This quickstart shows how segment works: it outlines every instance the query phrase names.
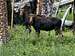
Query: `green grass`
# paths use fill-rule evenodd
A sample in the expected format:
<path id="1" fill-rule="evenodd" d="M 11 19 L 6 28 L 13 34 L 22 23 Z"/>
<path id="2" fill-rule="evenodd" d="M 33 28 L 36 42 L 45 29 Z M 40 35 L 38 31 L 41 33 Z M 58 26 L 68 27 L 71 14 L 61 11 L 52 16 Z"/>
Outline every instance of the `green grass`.
<path id="1" fill-rule="evenodd" d="M 25 27 L 21 25 L 16 25 L 16 27 L 12 29 L 12 33 L 9 29 L 10 35 L 10 41 L 5 45 L 0 46 L 0 56 L 75 56 L 75 37 L 72 33 L 71 30 L 67 30 L 64 32 L 64 36 L 63 39 L 59 38 L 56 37 L 58 36 L 56 36 L 54 31 L 47 32 L 45 31 L 41 31 L 40 37 L 36 37 L 36 34 L 33 28 L 32 27 L 32 31 L 31 34 L 29 34 L 25 31 Z M 68 15 L 67 18 L 67 19 L 72 20 L 73 16 L 72 13 Z M 58 15 L 61 19 L 64 14 L 64 12 L 60 13 L 58 13 Z"/>
<path id="2" fill-rule="evenodd" d="M 68 14 L 66 18 L 66 20 L 73 20 L 73 10 L 72 13 L 68 12 Z M 62 8 L 63 9 L 65 10 L 63 12 L 59 12 L 57 16 L 57 17 L 62 18 L 63 18 L 63 17 L 65 13 L 67 8 L 66 9 Z"/>
<path id="3" fill-rule="evenodd" d="M 50 33 L 45 31 L 41 31 L 40 37 L 35 37 L 36 35 L 34 29 L 33 30 L 29 36 L 28 35 L 26 31 L 25 32 L 25 27 L 21 25 L 16 26 L 13 30 L 12 28 L 13 31 L 11 33 L 11 39 L 7 44 L 2 46 L 1 48 L 0 46 L 0 56 L 75 56 L 75 38 L 71 31 L 65 32 L 64 31 L 64 35 L 63 42 L 59 41 L 61 40 L 61 38 L 57 38 L 55 35 L 55 32 L 54 31 L 50 31 Z"/>

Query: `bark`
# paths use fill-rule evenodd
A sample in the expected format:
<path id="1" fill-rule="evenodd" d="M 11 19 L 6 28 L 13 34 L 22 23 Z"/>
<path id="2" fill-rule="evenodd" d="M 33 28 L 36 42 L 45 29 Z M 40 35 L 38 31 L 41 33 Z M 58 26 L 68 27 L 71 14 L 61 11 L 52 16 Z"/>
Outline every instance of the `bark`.
<path id="1" fill-rule="evenodd" d="M 53 13 L 53 4 L 54 0 L 37 0 L 37 13 L 36 14 L 47 16 L 51 16 Z"/>
<path id="2" fill-rule="evenodd" d="M 6 3 L 7 1 L 7 9 L 8 17 L 7 15 L 8 19 L 8 25 L 11 25 L 11 15 L 12 11 L 11 6 L 11 0 L 7 0 Z"/>
<path id="3" fill-rule="evenodd" d="M 73 7 L 74 8 L 73 11 L 73 34 L 75 34 L 75 0 L 74 0 Z"/>
<path id="4" fill-rule="evenodd" d="M 7 7 L 6 0 L 0 0 L 0 41 L 2 41 L 2 43 L 6 43 L 8 38 L 8 25 L 7 12 Z"/>

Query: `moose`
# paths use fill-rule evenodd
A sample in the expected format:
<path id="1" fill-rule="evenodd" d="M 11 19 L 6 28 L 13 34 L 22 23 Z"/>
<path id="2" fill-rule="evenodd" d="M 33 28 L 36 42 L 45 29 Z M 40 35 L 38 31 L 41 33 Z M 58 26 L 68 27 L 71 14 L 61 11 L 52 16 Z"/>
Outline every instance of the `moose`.
<path id="1" fill-rule="evenodd" d="M 22 11 L 20 15 L 23 17 L 23 21 L 25 26 L 27 27 L 25 28 L 29 30 L 29 34 L 31 31 L 31 26 L 33 26 L 33 27 L 37 33 L 39 37 L 40 31 L 40 30 L 51 31 L 51 30 L 55 30 L 57 35 L 59 34 L 63 36 L 61 30 L 60 31 L 61 23 L 62 23 L 61 19 L 59 19 L 56 17 L 46 17 L 43 15 L 30 15 L 30 7 L 26 6 L 25 6 Z"/>
<path id="2" fill-rule="evenodd" d="M 31 11 L 34 11 L 35 13 L 35 10 L 31 10 L 31 7 L 29 6 L 25 6 L 23 9 L 22 13 L 21 14 L 23 18 L 24 24 L 26 27 L 26 29 L 29 29 L 29 34 L 31 31 L 31 26 L 33 26 L 35 30 L 38 34 L 39 37 L 40 31 L 40 30 L 51 31 L 51 30 L 55 30 L 56 32 L 56 34 L 61 34 L 63 37 L 61 30 L 60 29 L 62 22 L 62 20 L 56 17 L 46 17 L 43 15 L 30 15 Z"/>
<path id="3" fill-rule="evenodd" d="M 38 34 L 39 37 L 40 31 L 40 30 L 51 31 L 51 30 L 55 30 L 56 31 L 56 35 L 61 34 L 62 34 L 60 29 L 61 25 L 61 22 L 63 22 L 59 19 L 55 17 L 47 17 L 40 15 L 42 16 L 38 15 L 37 15 L 30 17 L 29 21 L 30 25 L 32 25 L 35 30 Z"/>

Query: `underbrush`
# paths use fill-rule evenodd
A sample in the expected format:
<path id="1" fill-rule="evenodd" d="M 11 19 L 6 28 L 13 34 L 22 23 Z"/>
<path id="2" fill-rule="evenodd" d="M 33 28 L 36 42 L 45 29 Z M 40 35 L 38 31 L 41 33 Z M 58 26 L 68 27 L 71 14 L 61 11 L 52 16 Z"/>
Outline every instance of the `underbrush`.
<path id="1" fill-rule="evenodd" d="M 64 35 L 63 39 L 56 37 L 58 36 L 56 36 L 54 31 L 47 32 L 45 31 L 41 31 L 40 37 L 36 37 L 36 34 L 33 28 L 32 27 L 32 31 L 29 35 L 25 30 L 25 27 L 21 25 L 17 25 L 16 27 L 12 29 L 12 33 L 11 31 L 8 32 L 11 32 L 10 35 L 11 33 L 10 40 L 7 44 L 2 46 L 1 48 L 0 46 L 0 56 L 75 56 L 75 37 L 72 33 L 71 30 L 69 30 L 65 32 L 64 31 Z M 63 43 L 62 41 L 63 40 Z"/>
<path id="2" fill-rule="evenodd" d="M 62 33 L 64 33 L 64 37 L 63 38 L 59 38 L 56 36 L 54 31 L 47 32 L 45 31 L 41 31 L 40 37 L 36 37 L 36 34 L 34 29 L 32 27 L 32 31 L 29 35 L 25 29 L 25 27 L 21 25 L 16 25 L 12 30 L 12 32 L 9 28 L 10 36 L 10 41 L 5 45 L 0 46 L 0 56 L 75 56 L 75 37 L 72 33 L 71 30 L 67 30 L 67 28 L 65 32 Z M 73 19 L 73 14 L 71 13 L 72 14 L 68 14 L 66 19 L 71 20 Z M 58 15 L 59 19 L 60 17 L 61 19 L 64 14 L 64 12 L 59 12 Z"/>

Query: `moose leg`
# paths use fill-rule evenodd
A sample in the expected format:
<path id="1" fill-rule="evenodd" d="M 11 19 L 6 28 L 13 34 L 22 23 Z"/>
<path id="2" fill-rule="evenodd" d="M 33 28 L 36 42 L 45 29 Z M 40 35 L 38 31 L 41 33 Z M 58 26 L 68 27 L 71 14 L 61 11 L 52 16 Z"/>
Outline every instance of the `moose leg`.
<path id="1" fill-rule="evenodd" d="M 34 28 L 38 37 L 40 36 L 40 23 L 38 22 L 36 22 Z"/>
<path id="2" fill-rule="evenodd" d="M 37 38 L 38 37 L 40 37 L 40 29 L 36 29 Z"/>
<path id="3" fill-rule="evenodd" d="M 54 30 L 57 32 L 54 34 L 58 35 L 57 38 L 57 40 L 63 44 L 63 39 L 64 41 L 63 36 L 63 34 L 61 30 L 60 29 L 56 29 L 58 30 Z"/>
<path id="4" fill-rule="evenodd" d="M 31 26 L 27 25 L 26 27 L 26 31 L 29 33 L 31 33 Z"/>
<path id="5" fill-rule="evenodd" d="M 31 26 L 29 26 L 29 33 L 31 33 Z"/>
<path id="6" fill-rule="evenodd" d="M 54 33 L 60 37 L 63 37 L 63 35 L 62 31 L 58 28 L 56 29 L 55 30 L 56 33 Z"/>

